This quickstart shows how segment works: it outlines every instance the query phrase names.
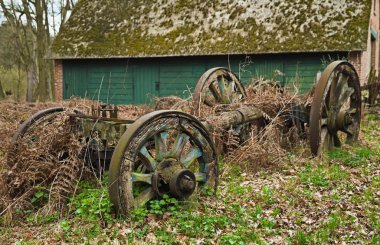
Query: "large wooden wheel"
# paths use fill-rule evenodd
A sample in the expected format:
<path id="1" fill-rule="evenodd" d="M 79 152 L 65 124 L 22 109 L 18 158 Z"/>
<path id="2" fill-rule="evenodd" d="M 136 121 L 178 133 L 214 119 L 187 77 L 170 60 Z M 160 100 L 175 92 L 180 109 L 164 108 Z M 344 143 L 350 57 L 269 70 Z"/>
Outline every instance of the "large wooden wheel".
<path id="1" fill-rule="evenodd" d="M 143 116 L 129 126 L 118 143 L 112 157 L 109 174 L 110 184 L 109 189 L 110 199 L 118 213 L 129 215 L 132 210 L 142 206 L 152 199 L 160 198 L 165 194 L 181 199 L 187 198 L 195 194 L 198 189 L 206 187 L 216 190 L 217 182 L 217 172 L 218 168 L 215 147 L 206 130 L 198 120 L 187 114 L 176 111 L 156 111 Z"/>
<path id="2" fill-rule="evenodd" d="M 241 83 L 237 76 L 232 72 L 226 68 L 219 67 L 210 69 L 203 74 L 199 80 L 196 86 L 193 96 L 193 109 L 192 114 L 199 117 L 204 109 L 208 107 L 213 107 L 219 104 L 230 104 L 242 101 L 247 97 L 244 87 Z"/>
<path id="3" fill-rule="evenodd" d="M 19 139 L 23 137 L 29 131 L 34 127 L 43 123 L 48 123 L 59 114 L 67 110 L 63 107 L 55 107 L 53 108 L 49 108 L 38 112 L 33 115 L 25 121 L 20 125 L 15 133 L 12 138 L 12 144 L 16 144 Z"/>
<path id="4" fill-rule="evenodd" d="M 354 143 L 358 138 L 361 115 L 361 94 L 359 78 L 353 66 L 349 63 L 345 61 L 336 61 L 329 64 L 322 74 L 320 79 L 316 85 L 310 113 L 310 145 L 312 154 L 317 155 L 325 149 L 330 150 L 341 145 L 341 141 L 344 140 L 348 143 Z"/>
<path id="5" fill-rule="evenodd" d="M 23 151 L 22 146 L 20 146 L 20 141 L 23 141 L 23 144 L 34 145 L 38 145 L 42 139 L 46 139 L 46 135 L 43 134 L 43 127 L 53 124 L 55 120 L 60 120 L 58 115 L 60 115 L 68 110 L 68 108 L 60 107 L 55 107 L 42 110 L 34 114 L 20 125 L 15 133 L 12 138 L 11 143 L 11 147 L 9 150 L 7 157 L 7 163 L 9 167 L 13 166 L 14 162 L 15 155 L 17 155 L 19 151 Z M 75 110 L 74 110 L 75 113 L 81 113 Z"/>

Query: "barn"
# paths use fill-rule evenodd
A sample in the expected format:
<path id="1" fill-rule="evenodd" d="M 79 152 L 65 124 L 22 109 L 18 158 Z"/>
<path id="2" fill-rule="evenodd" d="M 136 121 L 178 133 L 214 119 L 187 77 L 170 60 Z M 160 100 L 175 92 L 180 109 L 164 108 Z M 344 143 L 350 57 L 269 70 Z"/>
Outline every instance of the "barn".
<path id="1" fill-rule="evenodd" d="M 276 80 L 283 86 L 298 86 L 301 93 L 309 90 L 313 85 L 317 72 L 322 70 L 327 63 L 336 59 L 348 59 L 355 64 L 364 82 L 371 66 L 378 71 L 379 5 L 366 0 L 305 0 L 293 1 L 271 0 L 217 0 L 213 1 L 185 0 L 79 0 L 70 17 L 52 44 L 51 55 L 55 65 L 55 95 L 57 100 L 67 99 L 74 96 L 100 100 L 105 103 L 122 104 L 134 104 L 149 103 L 154 96 L 178 95 L 185 98 L 190 96 L 198 79 L 207 69 L 218 66 L 228 67 L 234 71 L 244 83 L 249 83 L 252 77 L 263 77 Z"/>

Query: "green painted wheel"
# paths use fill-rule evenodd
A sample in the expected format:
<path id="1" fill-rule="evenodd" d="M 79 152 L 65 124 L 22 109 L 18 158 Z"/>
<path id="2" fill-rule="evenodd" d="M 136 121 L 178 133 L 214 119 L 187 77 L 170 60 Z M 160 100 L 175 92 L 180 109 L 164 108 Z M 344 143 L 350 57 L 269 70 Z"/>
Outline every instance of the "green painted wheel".
<path id="1" fill-rule="evenodd" d="M 182 199 L 192 196 L 201 188 L 207 187 L 216 190 L 218 165 L 216 155 L 215 147 L 206 130 L 198 120 L 187 114 L 176 111 L 156 111 L 140 117 L 137 121 L 130 125 L 116 146 L 111 162 L 109 174 L 110 180 L 109 190 L 111 201 L 119 214 L 129 215 L 133 208 L 144 206 L 150 200 L 161 197 L 165 194 Z"/>

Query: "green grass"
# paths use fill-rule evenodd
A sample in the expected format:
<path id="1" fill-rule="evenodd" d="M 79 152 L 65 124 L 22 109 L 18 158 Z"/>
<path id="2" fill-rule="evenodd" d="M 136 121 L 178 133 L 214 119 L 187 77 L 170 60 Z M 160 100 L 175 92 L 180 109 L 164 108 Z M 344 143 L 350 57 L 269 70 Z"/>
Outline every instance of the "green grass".
<path id="1" fill-rule="evenodd" d="M 4 92 L 9 92 L 12 94 L 10 97 L 17 101 L 23 101 L 25 100 L 26 88 L 26 76 L 25 71 L 21 70 L 19 75 L 17 68 L 15 67 L 14 67 L 7 69 L 1 66 L 0 67 L 0 79 Z"/>

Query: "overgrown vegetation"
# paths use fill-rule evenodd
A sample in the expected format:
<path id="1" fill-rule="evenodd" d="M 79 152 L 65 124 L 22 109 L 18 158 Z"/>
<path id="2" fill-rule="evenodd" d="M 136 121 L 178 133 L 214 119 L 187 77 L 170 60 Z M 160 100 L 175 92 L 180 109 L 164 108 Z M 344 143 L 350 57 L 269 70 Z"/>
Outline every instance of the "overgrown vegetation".
<path id="1" fill-rule="evenodd" d="M 88 182 L 80 182 L 80 194 L 73 197 L 68 205 L 70 211 L 68 216 L 61 218 L 57 215 L 42 216 L 35 213 L 25 213 L 26 221 L 11 227 L 3 227 L 0 232 L 0 240 L 21 243 L 48 242 L 86 242 L 105 243 L 118 241 L 122 243 L 205 243 L 238 244 L 251 243 L 264 244 L 268 243 L 321 244 L 338 242 L 353 243 L 376 244 L 380 243 L 379 200 L 380 178 L 380 132 L 378 128 L 379 121 L 370 115 L 363 123 L 360 145 L 335 150 L 315 159 L 300 156 L 298 151 L 289 152 L 289 156 L 282 165 L 270 168 L 262 168 L 255 173 L 246 171 L 244 166 L 224 162 L 221 167 L 222 176 L 216 197 L 206 196 L 181 202 L 167 196 L 160 200 L 153 200 L 147 207 L 135 210 L 132 217 L 115 217 L 109 202 L 105 182 L 99 187 Z M 46 199 L 46 193 L 42 190 L 34 194 L 35 201 Z"/>

